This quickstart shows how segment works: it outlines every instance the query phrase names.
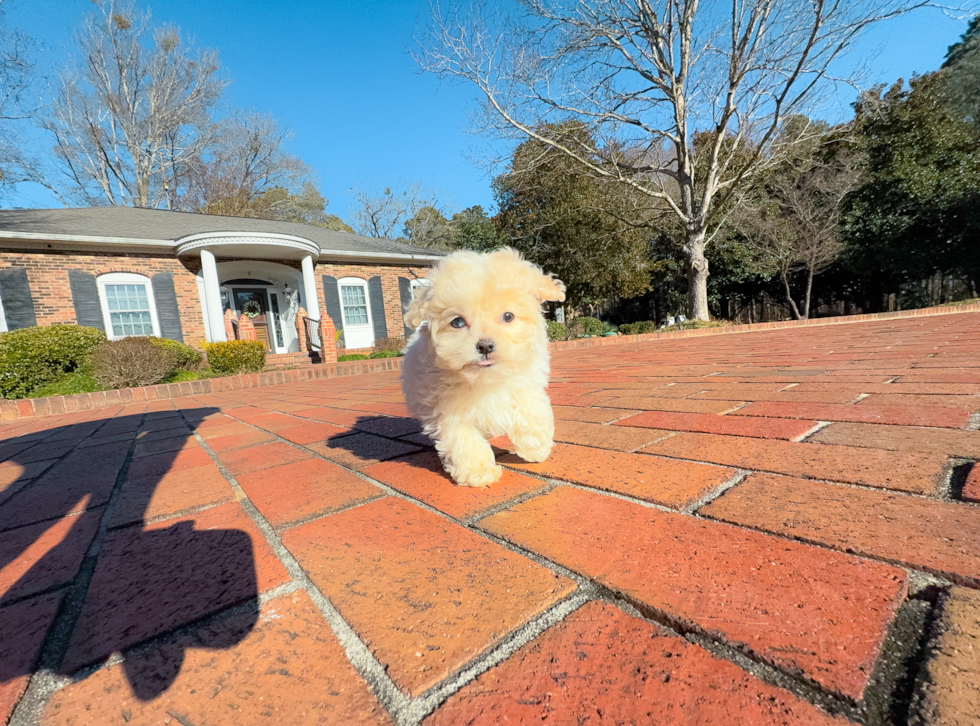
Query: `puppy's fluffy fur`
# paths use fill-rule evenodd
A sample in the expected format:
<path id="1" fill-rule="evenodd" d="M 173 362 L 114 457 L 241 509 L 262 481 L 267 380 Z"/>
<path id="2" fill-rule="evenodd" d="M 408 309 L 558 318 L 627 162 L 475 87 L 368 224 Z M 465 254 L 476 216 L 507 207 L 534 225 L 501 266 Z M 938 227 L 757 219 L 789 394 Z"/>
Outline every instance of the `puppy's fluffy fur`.
<path id="1" fill-rule="evenodd" d="M 406 324 L 417 331 L 409 342 L 402 367 L 402 385 L 410 413 L 421 421 L 424 432 L 432 438 L 447 471 L 459 485 L 481 487 L 497 482 L 502 473 L 486 438 L 507 434 L 521 458 L 533 462 L 545 461 L 553 445 L 554 415 L 545 391 L 549 373 L 547 327 L 541 311 L 542 301 L 564 301 L 565 285 L 507 247 L 486 255 L 460 250 L 442 259 L 429 276 L 430 286 L 419 290 L 405 317 Z"/>

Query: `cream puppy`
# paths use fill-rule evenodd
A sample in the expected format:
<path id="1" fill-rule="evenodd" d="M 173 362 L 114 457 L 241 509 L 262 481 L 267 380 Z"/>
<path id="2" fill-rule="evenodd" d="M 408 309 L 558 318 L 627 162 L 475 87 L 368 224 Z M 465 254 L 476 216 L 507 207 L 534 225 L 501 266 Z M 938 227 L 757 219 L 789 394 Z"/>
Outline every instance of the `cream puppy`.
<path id="1" fill-rule="evenodd" d="M 554 418 L 546 390 L 549 372 L 549 354 L 546 324 L 540 307 L 543 301 L 564 301 L 565 284 L 523 259 L 517 251 L 506 248 L 487 254 L 459 250 L 443 258 L 429 274 L 430 286 L 421 289 L 405 315 L 406 326 L 417 330 L 406 348 L 401 378 L 408 409 L 432 439 L 447 471 L 460 486 L 484 487 L 497 481 L 502 474 L 487 438 L 507 434 L 521 459 L 532 462 L 545 461 L 553 445 Z"/>

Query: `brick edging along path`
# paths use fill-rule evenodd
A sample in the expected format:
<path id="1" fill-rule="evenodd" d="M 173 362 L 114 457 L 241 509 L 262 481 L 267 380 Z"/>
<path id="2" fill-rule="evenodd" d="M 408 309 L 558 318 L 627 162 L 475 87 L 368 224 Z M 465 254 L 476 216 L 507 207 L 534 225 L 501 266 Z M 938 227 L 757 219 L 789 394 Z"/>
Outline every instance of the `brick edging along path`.
<path id="1" fill-rule="evenodd" d="M 168 399 L 345 376 L 401 369 L 401 358 L 390 358 L 317 365 L 309 368 L 269 372 L 89 393 L 29 399 L 0 400 L 0 419 L 9 420 L 90 410 L 121 404 Z M 706 336 L 810 326 L 842 324 L 912 317 L 980 312 L 980 302 L 958 306 L 935 307 L 893 312 L 737 325 L 644 334 L 588 338 L 550 343 L 552 351 L 641 343 L 659 339 Z"/>

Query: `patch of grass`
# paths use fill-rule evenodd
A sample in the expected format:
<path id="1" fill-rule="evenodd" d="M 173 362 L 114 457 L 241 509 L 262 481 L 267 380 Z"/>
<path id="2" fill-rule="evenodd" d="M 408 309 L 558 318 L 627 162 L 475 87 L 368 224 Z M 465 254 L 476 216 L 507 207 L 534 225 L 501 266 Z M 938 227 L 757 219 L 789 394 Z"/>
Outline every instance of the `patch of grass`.
<path id="1" fill-rule="evenodd" d="M 38 398 L 59 395 L 70 395 L 94 392 L 103 390 L 92 376 L 80 373 L 76 373 L 38 388 L 28 394 L 28 398 Z"/>
<path id="2" fill-rule="evenodd" d="M 360 360 L 366 360 L 369 356 L 362 354 L 347 354 L 338 356 L 337 361 L 342 362 Z"/>
<path id="3" fill-rule="evenodd" d="M 177 383 L 198 380 L 201 378 L 200 373 L 196 371 L 182 370 L 177 370 L 159 382 L 162 384 L 167 383 Z"/>

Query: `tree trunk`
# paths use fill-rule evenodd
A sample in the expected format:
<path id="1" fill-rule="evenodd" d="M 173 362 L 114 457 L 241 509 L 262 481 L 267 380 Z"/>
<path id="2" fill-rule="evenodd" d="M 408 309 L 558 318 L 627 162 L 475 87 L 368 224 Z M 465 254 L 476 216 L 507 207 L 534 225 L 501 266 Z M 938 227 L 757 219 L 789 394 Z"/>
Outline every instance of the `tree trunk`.
<path id="1" fill-rule="evenodd" d="M 794 299 L 793 299 L 788 279 L 788 273 L 784 271 L 780 275 L 784 286 L 785 296 L 795 320 L 800 320 L 805 318 L 800 312 Z"/>
<path id="2" fill-rule="evenodd" d="M 813 266 L 807 268 L 807 280 L 803 313 L 803 319 L 808 319 L 810 310 L 812 290 L 813 278 L 814 277 Z"/>
<path id="3" fill-rule="evenodd" d="M 703 230 L 689 233 L 685 251 L 687 258 L 688 296 L 687 317 L 692 320 L 709 321 L 709 315 L 707 294 L 708 262 L 704 254 L 705 246 L 705 234 Z"/>

